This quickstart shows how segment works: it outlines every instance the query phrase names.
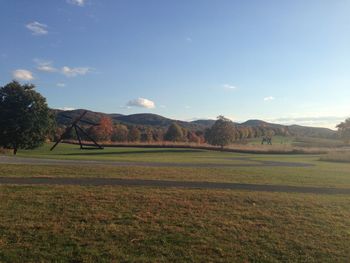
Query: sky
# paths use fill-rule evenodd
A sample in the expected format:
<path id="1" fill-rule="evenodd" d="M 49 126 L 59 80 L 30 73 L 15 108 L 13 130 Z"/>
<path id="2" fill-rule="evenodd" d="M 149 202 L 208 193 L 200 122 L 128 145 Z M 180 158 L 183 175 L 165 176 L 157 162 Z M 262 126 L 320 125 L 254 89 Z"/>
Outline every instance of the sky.
<path id="1" fill-rule="evenodd" d="M 242 1 L 228 0 L 56 0 L 0 0 L 0 87 L 13 80 L 35 84 L 38 92 L 45 96 L 50 107 L 64 109 L 84 108 L 100 112 L 130 114 L 147 112 L 181 120 L 212 119 L 221 114 L 237 122 L 249 119 L 257 119 L 286 124 L 298 124 L 333 128 L 350 115 L 350 1 L 346 0 L 255 0 Z"/>

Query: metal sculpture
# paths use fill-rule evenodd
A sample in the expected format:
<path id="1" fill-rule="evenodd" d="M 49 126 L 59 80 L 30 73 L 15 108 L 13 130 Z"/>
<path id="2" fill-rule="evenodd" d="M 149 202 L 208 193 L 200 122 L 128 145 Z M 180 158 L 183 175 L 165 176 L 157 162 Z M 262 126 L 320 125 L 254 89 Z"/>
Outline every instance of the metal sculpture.
<path id="1" fill-rule="evenodd" d="M 70 132 L 74 129 L 75 132 L 80 146 L 80 149 L 103 149 L 103 147 L 96 142 L 85 130 L 78 125 L 79 122 L 94 126 L 100 125 L 98 124 L 90 122 L 91 121 L 82 120 L 82 118 L 86 115 L 87 111 L 84 111 L 80 116 L 75 119 L 74 120 L 71 125 L 65 131 L 55 143 L 51 148 L 50 151 L 54 150 L 57 145 L 61 142 L 66 135 L 70 134 Z M 85 148 L 80 135 L 79 132 L 86 136 L 89 140 L 93 142 L 94 147 L 88 146 L 90 147 L 86 147 Z M 61 116 L 66 117 L 64 118 L 72 119 L 71 117 L 63 114 Z"/>
<path id="2" fill-rule="evenodd" d="M 268 136 L 264 136 L 262 139 L 261 145 L 262 144 L 263 145 L 265 143 L 269 144 L 267 145 L 272 145 L 272 138 Z"/>

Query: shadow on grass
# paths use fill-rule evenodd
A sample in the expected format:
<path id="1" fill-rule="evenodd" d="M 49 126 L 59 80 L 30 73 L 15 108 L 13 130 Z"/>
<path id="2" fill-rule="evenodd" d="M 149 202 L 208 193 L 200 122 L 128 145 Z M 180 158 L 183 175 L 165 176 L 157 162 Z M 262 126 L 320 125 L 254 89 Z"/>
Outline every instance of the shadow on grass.
<path id="1" fill-rule="evenodd" d="M 145 150 L 133 151 L 120 151 L 106 152 L 102 150 L 98 152 L 93 152 L 89 151 L 89 150 L 85 152 L 85 148 L 84 150 L 80 150 L 82 151 L 78 153 L 63 153 L 58 155 L 72 156 L 87 155 L 93 156 L 96 155 L 121 155 L 140 154 L 153 154 L 172 153 L 186 153 L 203 152 L 200 150 L 191 150 L 171 149 L 156 150 L 150 151 Z"/>

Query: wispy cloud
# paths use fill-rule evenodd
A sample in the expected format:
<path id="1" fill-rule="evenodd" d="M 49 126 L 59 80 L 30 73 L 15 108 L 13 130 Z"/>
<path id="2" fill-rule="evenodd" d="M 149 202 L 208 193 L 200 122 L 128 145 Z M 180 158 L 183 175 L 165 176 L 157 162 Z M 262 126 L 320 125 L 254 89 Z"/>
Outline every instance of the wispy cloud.
<path id="1" fill-rule="evenodd" d="M 36 69 L 43 72 L 52 73 L 56 73 L 54 72 L 60 73 L 68 77 L 74 77 L 80 75 L 85 75 L 91 72 L 91 68 L 89 67 L 74 67 L 64 66 L 61 68 L 57 68 L 53 66 L 53 62 L 51 61 L 39 59 L 33 59 L 36 64 Z"/>
<path id="2" fill-rule="evenodd" d="M 70 107 L 64 106 L 66 107 L 58 108 L 59 110 L 68 111 L 75 110 L 75 108 L 74 107 Z"/>
<path id="3" fill-rule="evenodd" d="M 33 60 L 35 61 L 37 65 L 37 69 L 40 71 L 52 73 L 57 71 L 57 69 L 51 64 L 54 64 L 50 61 L 48 61 L 37 59 Z"/>
<path id="4" fill-rule="evenodd" d="M 57 83 L 56 86 L 59 87 L 65 87 L 67 85 L 64 83 Z"/>
<path id="5" fill-rule="evenodd" d="M 275 100 L 275 97 L 271 96 L 267 96 L 269 97 L 266 97 L 262 100 L 267 101 L 271 101 Z"/>
<path id="6" fill-rule="evenodd" d="M 192 43 L 193 41 L 194 40 L 190 37 L 186 37 L 186 39 L 185 39 L 187 42 Z"/>
<path id="7" fill-rule="evenodd" d="M 38 35 L 36 36 L 44 35 L 48 34 L 48 29 L 47 31 L 48 26 L 45 24 L 40 23 L 36 21 L 29 23 L 25 27 L 31 31 L 33 35 Z"/>
<path id="8" fill-rule="evenodd" d="M 74 5 L 81 6 L 81 7 L 85 5 L 86 0 L 67 0 L 67 3 Z"/>
<path id="9" fill-rule="evenodd" d="M 229 84 L 223 84 L 222 87 L 226 90 L 233 90 L 237 89 L 237 87 L 233 85 Z"/>
<path id="10" fill-rule="evenodd" d="M 297 124 L 307 126 L 320 127 L 324 127 L 333 129 L 337 126 L 336 125 L 343 121 L 348 117 L 346 116 L 313 116 L 309 117 L 286 117 L 273 119 L 267 120 L 272 122 L 279 123 L 287 125 Z"/>
<path id="11" fill-rule="evenodd" d="M 91 69 L 88 67 L 79 67 L 71 68 L 67 66 L 63 66 L 61 70 L 62 74 L 63 74 L 68 77 L 74 77 L 80 75 L 85 75 L 90 72 L 91 72 Z"/>
<path id="12" fill-rule="evenodd" d="M 23 69 L 19 69 L 14 71 L 13 72 L 12 74 L 14 79 L 19 80 L 29 81 L 34 79 L 32 72 L 28 70 Z"/>
<path id="13" fill-rule="evenodd" d="M 142 98 L 136 98 L 138 99 L 130 100 L 127 104 L 127 106 L 130 107 L 139 107 L 144 108 L 151 109 L 155 108 L 155 103 L 152 101 L 148 99 Z"/>

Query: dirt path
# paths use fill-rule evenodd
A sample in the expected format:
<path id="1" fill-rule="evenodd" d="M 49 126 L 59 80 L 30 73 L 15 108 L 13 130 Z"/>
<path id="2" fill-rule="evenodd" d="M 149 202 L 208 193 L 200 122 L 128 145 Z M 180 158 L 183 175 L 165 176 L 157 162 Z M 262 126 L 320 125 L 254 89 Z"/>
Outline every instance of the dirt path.
<path id="1" fill-rule="evenodd" d="M 235 163 L 196 163 L 156 162 L 132 162 L 110 161 L 77 160 L 66 160 L 50 159 L 32 158 L 28 158 L 8 156 L 0 156 L 0 163 L 7 164 L 24 164 L 47 165 L 100 165 L 123 166 L 132 166 L 155 167 L 200 167 L 204 168 L 215 167 L 310 167 L 315 165 L 307 163 L 291 162 L 277 162 L 273 161 L 253 160 L 249 158 L 238 158 L 236 159 L 232 158 L 232 160 L 240 160 L 249 162 L 253 163 L 241 163 L 243 164 Z"/>
<path id="2" fill-rule="evenodd" d="M 64 178 L 32 177 L 21 178 L 15 177 L 0 177 L 0 185 L 67 185 L 90 186 L 138 186 L 155 187 L 166 188 L 173 187 L 177 188 L 212 189 L 248 190 L 249 191 L 277 192 L 296 193 L 328 194 L 343 194 L 350 195 L 350 189 L 315 187 L 301 187 L 297 186 L 275 185 L 245 184 L 237 183 L 197 182 L 199 181 L 178 181 L 156 180 L 130 179 L 108 178 Z"/>

